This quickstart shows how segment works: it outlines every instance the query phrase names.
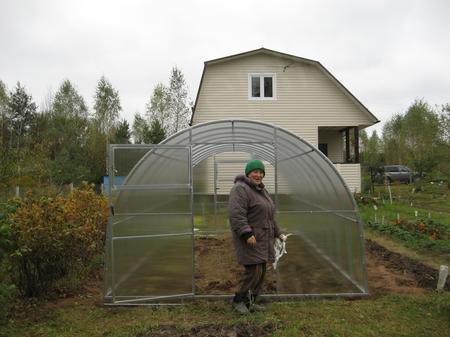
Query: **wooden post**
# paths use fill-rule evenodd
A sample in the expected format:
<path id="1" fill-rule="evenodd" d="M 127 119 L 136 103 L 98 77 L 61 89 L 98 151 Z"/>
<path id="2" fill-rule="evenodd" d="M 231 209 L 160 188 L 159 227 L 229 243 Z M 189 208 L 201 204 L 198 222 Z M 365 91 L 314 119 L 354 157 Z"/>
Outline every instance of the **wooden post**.
<path id="1" fill-rule="evenodd" d="M 350 135 L 349 128 L 348 128 L 346 129 L 345 130 L 345 162 L 348 163 L 350 162 Z"/>
<path id="2" fill-rule="evenodd" d="M 21 187 L 17 186 L 15 188 L 15 197 L 18 198 L 20 197 L 20 188 Z"/>
<path id="3" fill-rule="evenodd" d="M 359 130 L 358 126 L 355 126 L 354 129 L 354 150 L 355 154 L 354 161 L 355 163 L 359 163 Z"/>

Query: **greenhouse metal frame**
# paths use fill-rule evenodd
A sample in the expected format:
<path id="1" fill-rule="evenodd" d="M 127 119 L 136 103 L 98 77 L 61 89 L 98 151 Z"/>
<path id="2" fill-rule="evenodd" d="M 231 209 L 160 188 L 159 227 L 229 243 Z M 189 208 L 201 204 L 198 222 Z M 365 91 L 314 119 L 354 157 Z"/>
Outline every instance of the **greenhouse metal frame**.
<path id="1" fill-rule="evenodd" d="M 299 299 L 309 297 L 363 297 L 368 294 L 366 264 L 364 250 L 363 225 L 354 199 L 345 182 L 329 159 L 316 148 L 301 138 L 278 126 L 247 120 L 221 120 L 196 125 L 175 134 L 157 145 L 110 145 L 108 154 L 109 194 L 111 210 L 106 237 L 105 282 L 104 304 L 117 305 L 146 305 L 172 303 L 188 298 L 207 298 L 214 299 L 231 297 L 231 294 L 200 295 L 195 288 L 195 238 L 206 233 L 229 232 L 224 213 L 221 225 L 217 225 L 219 203 L 226 205 L 226 201 L 218 201 L 217 188 L 217 166 L 225 162 L 242 166 L 242 159 L 216 160 L 216 155 L 239 153 L 265 161 L 272 171 L 273 187 L 272 193 L 277 211 L 277 219 L 284 231 L 295 234 L 288 242 L 289 254 L 281 260 L 276 272 L 276 293 L 262 296 L 278 299 Z M 195 218 L 199 213 L 200 204 L 213 214 L 214 225 L 197 226 Z M 214 158 L 214 174 L 199 169 L 209 158 Z M 299 285 L 309 277 L 313 279 L 309 288 Z M 301 247 L 307 247 L 310 255 L 305 255 Z M 122 184 L 116 183 L 118 177 L 125 178 Z M 304 266 L 297 267 L 298 261 L 304 261 Z"/>

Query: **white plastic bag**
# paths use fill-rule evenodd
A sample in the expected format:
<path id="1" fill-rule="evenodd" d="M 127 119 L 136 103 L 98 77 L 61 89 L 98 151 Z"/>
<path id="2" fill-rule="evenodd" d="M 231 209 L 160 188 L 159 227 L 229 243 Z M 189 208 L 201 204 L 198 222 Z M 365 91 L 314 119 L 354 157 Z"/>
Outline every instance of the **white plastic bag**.
<path id="1" fill-rule="evenodd" d="M 285 254 L 287 254 L 286 246 L 287 240 L 288 237 L 292 235 L 292 233 L 290 233 L 286 235 L 283 234 L 279 236 L 282 238 L 275 238 L 274 246 L 275 254 L 275 261 L 273 262 L 273 266 L 274 270 L 276 270 L 279 259 Z"/>

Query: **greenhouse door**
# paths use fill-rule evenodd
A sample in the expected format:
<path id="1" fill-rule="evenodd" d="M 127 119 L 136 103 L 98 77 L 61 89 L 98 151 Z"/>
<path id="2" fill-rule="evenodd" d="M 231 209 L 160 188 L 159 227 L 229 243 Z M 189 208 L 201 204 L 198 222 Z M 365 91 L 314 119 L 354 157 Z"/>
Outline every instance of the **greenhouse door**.
<path id="1" fill-rule="evenodd" d="M 106 299 L 115 304 L 150 303 L 155 300 L 161 301 L 194 295 L 194 272 L 193 199 L 191 153 L 191 146 L 165 145 L 140 146 L 134 145 L 111 145 L 109 165 L 111 181 L 110 192 L 110 201 L 112 213 L 108 227 L 107 238 Z M 153 158 L 164 159 L 156 161 L 151 173 L 144 178 L 134 179 L 133 175 L 139 168 L 139 163 Z"/>

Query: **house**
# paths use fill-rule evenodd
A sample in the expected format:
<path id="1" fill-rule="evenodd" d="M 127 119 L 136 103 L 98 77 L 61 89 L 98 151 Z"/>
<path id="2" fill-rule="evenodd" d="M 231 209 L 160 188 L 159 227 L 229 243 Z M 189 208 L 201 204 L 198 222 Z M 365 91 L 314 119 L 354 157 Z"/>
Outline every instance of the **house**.
<path id="1" fill-rule="evenodd" d="M 359 162 L 359 131 L 380 121 L 319 62 L 263 48 L 212 60 L 205 62 L 201 80 L 192 114 L 191 125 L 222 119 L 246 119 L 270 123 L 286 129 L 310 143 L 320 150 L 332 161 L 352 192 L 359 192 L 361 188 L 361 170 Z"/>

